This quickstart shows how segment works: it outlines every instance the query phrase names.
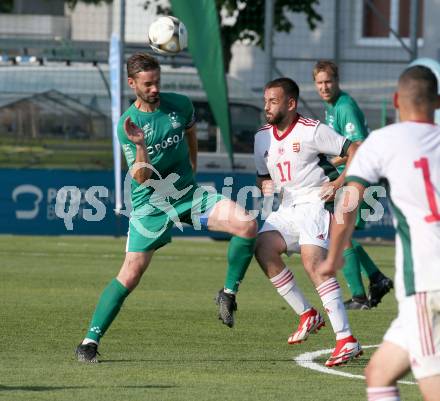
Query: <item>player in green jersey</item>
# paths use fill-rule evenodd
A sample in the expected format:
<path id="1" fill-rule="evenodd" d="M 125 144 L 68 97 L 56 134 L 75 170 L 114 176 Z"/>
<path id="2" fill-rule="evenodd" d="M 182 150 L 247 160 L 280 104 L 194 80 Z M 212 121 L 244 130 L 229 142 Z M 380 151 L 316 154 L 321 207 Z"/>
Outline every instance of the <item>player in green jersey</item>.
<path id="1" fill-rule="evenodd" d="M 325 122 L 337 132 L 353 142 L 361 143 L 369 134 L 364 115 L 354 99 L 347 93 L 340 89 L 339 82 L 338 68 L 336 64 L 327 60 L 319 60 L 313 70 L 313 77 L 318 94 L 324 102 L 325 108 Z M 377 306 L 383 297 L 393 286 L 392 280 L 384 275 L 378 268 L 360 244 L 353 239 L 346 246 L 344 253 L 345 263 L 343 272 L 352 295 L 352 299 L 345 301 L 345 308 L 350 309 L 366 309 Z M 345 167 L 345 158 L 335 157 L 331 160 L 340 173 Z M 369 293 L 367 297 L 362 280 L 361 268 L 370 280 Z M 366 222 L 360 217 L 360 207 L 356 224 L 357 229 L 362 229 Z M 364 203 L 364 208 L 368 206 Z"/>
<path id="2" fill-rule="evenodd" d="M 193 105 L 186 96 L 173 93 L 160 93 L 160 66 L 157 60 L 148 54 L 139 53 L 130 57 L 127 62 L 128 83 L 136 96 L 136 100 L 121 117 L 118 128 L 118 137 L 130 170 L 132 211 L 130 218 L 125 260 L 118 274 L 103 291 L 97 305 L 85 338 L 76 350 L 77 359 L 82 362 L 97 362 L 97 349 L 99 341 L 116 317 L 126 297 L 134 290 L 151 261 L 155 251 L 171 241 L 171 230 L 173 226 L 181 227 L 181 223 L 188 223 L 197 228 L 204 227 L 209 230 L 230 233 L 232 237 L 229 244 L 227 273 L 224 286 L 217 295 L 216 300 L 219 310 L 219 317 L 227 326 L 232 327 L 234 323 L 234 313 L 237 308 L 235 295 L 252 258 L 257 231 L 257 223 L 244 209 L 229 199 L 198 186 L 194 176 L 197 164 L 197 140 Z"/>

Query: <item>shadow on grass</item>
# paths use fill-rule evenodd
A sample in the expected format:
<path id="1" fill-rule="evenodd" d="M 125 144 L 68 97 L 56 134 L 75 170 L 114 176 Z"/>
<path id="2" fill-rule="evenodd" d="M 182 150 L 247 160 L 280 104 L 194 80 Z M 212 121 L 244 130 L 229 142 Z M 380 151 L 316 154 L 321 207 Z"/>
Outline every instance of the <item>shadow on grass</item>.
<path id="1" fill-rule="evenodd" d="M 157 389 L 164 388 L 162 389 L 175 388 L 179 386 L 171 385 L 126 385 L 122 386 L 114 386 L 120 388 L 125 388 L 129 389 L 131 388 L 135 389 L 139 389 L 146 388 L 144 389 L 151 388 Z"/>
<path id="2" fill-rule="evenodd" d="M 348 367 L 360 367 L 365 368 L 368 363 L 370 359 L 371 358 L 365 357 L 358 357 L 340 365 L 339 367 L 341 368 Z M 316 363 L 321 364 L 325 366 L 325 361 L 326 363 L 327 358 L 315 358 L 314 361 Z"/>
<path id="3" fill-rule="evenodd" d="M 102 386 L 12 386 L 0 385 L 0 392 L 13 391 L 19 391 L 42 392 L 51 391 L 70 390 L 74 390 L 96 388 L 102 388 Z M 134 389 L 163 389 L 174 388 L 178 386 L 172 385 L 159 385 L 151 384 L 149 385 L 132 385 L 110 386 L 105 386 L 105 388 L 111 388 Z"/>
<path id="4" fill-rule="evenodd" d="M 37 392 L 52 391 L 76 389 L 82 389 L 87 388 L 89 387 L 83 386 L 31 386 L 33 385 L 27 386 L 12 386 L 0 385 L 0 392 L 7 391 L 28 391 Z"/>
<path id="5" fill-rule="evenodd" d="M 214 363 L 221 362 L 219 363 L 244 362 L 254 363 L 256 362 L 261 363 L 265 362 L 269 363 L 286 362 L 292 363 L 292 358 L 281 359 L 238 359 L 234 358 L 226 359 L 195 359 L 187 358 L 182 360 L 170 359 L 118 359 L 100 360 L 99 362 L 100 364 L 111 363 L 139 363 L 148 362 L 179 363 L 185 363 L 189 362 L 194 363 Z"/>

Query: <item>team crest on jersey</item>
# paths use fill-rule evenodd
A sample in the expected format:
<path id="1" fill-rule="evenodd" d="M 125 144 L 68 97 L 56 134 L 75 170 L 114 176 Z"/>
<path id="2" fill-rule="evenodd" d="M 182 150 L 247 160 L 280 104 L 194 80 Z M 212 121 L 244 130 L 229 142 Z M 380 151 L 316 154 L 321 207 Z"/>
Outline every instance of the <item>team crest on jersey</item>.
<path id="1" fill-rule="evenodd" d="M 181 127 L 181 123 L 178 120 L 178 116 L 176 112 L 172 112 L 168 114 L 170 121 L 171 124 L 174 129 Z"/>
<path id="2" fill-rule="evenodd" d="M 333 115 L 329 115 L 327 111 L 325 112 L 325 116 L 327 123 L 327 124 L 329 127 L 334 129 L 334 119 Z"/>
<path id="3" fill-rule="evenodd" d="M 152 134 L 153 131 L 150 123 L 148 121 L 142 128 L 142 129 L 144 133 L 144 137 L 145 139 Z"/>
<path id="4" fill-rule="evenodd" d="M 279 149 L 278 147 L 278 153 L 279 155 L 283 155 L 285 151 L 284 148 L 280 147 Z"/>
<path id="5" fill-rule="evenodd" d="M 348 122 L 345 127 L 345 131 L 349 134 L 353 134 L 355 131 L 355 126 L 352 122 Z"/>
<path id="6" fill-rule="evenodd" d="M 293 152 L 299 152 L 300 150 L 300 143 L 298 142 L 293 142 L 292 147 Z"/>

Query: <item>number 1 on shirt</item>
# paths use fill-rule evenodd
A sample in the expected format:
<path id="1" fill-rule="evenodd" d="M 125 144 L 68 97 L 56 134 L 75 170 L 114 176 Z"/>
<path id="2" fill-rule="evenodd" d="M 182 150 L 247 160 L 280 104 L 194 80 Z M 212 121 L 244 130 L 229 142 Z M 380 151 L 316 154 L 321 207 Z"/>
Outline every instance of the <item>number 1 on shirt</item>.
<path id="1" fill-rule="evenodd" d="M 415 168 L 419 168 L 423 170 L 422 171 L 425 187 L 426 193 L 431 214 L 425 217 L 425 221 L 429 223 L 434 222 L 440 221 L 440 215 L 437 204 L 435 196 L 435 190 L 431 180 L 428 159 L 425 157 L 423 157 L 418 160 L 414 162 Z"/>

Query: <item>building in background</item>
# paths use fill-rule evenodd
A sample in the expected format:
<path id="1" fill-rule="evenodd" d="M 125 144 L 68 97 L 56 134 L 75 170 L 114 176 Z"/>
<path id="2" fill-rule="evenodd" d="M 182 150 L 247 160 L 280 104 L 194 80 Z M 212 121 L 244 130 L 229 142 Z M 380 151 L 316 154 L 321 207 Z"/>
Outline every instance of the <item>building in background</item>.
<path id="1" fill-rule="evenodd" d="M 322 108 L 318 97 L 315 92 L 311 75 L 311 70 L 316 60 L 322 58 L 334 59 L 340 66 L 342 87 L 346 89 L 355 97 L 366 114 L 371 127 L 375 128 L 394 119 L 391 101 L 397 75 L 410 61 L 410 0 L 327 0 L 319 5 L 317 9 L 323 20 L 314 31 L 310 31 L 304 14 L 291 14 L 290 18 L 295 27 L 289 34 L 273 33 L 273 76 L 286 75 L 294 78 L 300 85 L 304 105 L 310 109 L 304 112 L 322 117 Z M 29 55 L 36 52 L 35 40 L 48 41 L 45 50 L 50 52 L 50 42 L 58 45 L 53 52 L 59 59 L 90 60 L 95 55 L 96 60 L 105 61 L 107 45 L 111 32 L 119 26 L 119 0 L 114 0 L 112 4 L 89 5 L 79 2 L 73 10 L 58 0 L 10 0 L 12 13 L 0 14 L 0 48 L 4 52 L 10 47 L 20 48 Z M 233 47 L 233 57 L 230 67 L 230 74 L 244 82 L 246 86 L 260 97 L 265 78 L 265 61 L 263 51 L 254 45 L 236 42 Z M 419 6 L 418 33 L 418 56 L 438 59 L 440 52 L 438 43 L 440 10 L 434 0 L 416 0 Z M 126 32 L 127 51 L 146 48 L 147 29 L 156 14 L 143 8 L 143 0 L 126 0 Z M 401 37 L 401 42 L 388 29 L 387 24 Z"/>

